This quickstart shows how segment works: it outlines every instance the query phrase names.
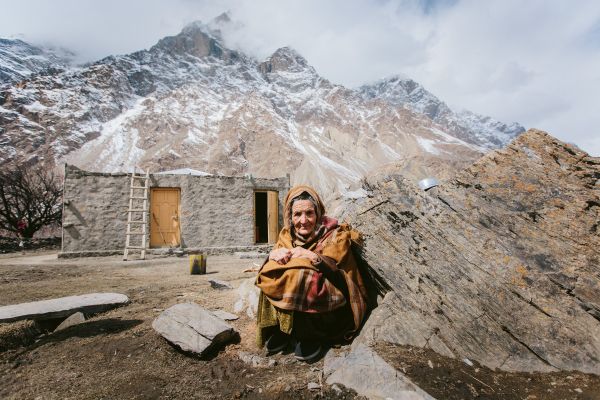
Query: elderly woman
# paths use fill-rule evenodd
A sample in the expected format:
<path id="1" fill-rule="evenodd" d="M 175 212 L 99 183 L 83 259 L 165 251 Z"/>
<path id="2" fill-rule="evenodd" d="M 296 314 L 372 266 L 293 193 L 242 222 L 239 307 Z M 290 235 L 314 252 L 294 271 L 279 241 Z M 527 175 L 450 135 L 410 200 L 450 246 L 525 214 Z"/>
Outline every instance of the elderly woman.
<path id="1" fill-rule="evenodd" d="M 337 220 L 325 216 L 324 206 L 318 194 L 310 186 L 296 186 L 290 190 L 285 200 L 284 221 L 285 225 L 274 248 L 258 273 L 256 284 L 261 290 L 259 300 L 257 321 L 258 327 L 257 339 L 259 346 L 265 345 L 268 352 L 272 354 L 284 349 L 291 343 L 295 343 L 295 357 L 308 362 L 317 357 L 324 342 L 332 342 L 348 339 L 359 329 L 366 311 L 366 291 L 351 250 L 352 240 L 359 240 L 359 234 L 347 224 L 338 224 Z"/>

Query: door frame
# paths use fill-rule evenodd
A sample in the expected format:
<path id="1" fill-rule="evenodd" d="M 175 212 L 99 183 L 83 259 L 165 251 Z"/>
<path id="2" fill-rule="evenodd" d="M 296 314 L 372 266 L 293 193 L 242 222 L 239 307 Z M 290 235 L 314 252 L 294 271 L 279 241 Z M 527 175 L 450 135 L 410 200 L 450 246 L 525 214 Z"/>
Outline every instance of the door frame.
<path id="1" fill-rule="evenodd" d="M 255 245 L 260 243 L 256 241 L 256 235 L 255 231 L 256 227 L 256 193 L 266 193 L 267 197 L 267 244 L 276 244 L 278 237 L 280 228 L 279 221 L 279 191 L 267 189 L 255 189 L 253 192 L 252 202 L 253 210 L 253 224 L 254 240 Z M 272 211 L 271 200 L 273 198 L 277 200 L 274 205 L 275 211 L 275 221 L 273 222 L 270 217 L 270 211 Z M 273 197 L 272 193 L 276 193 Z"/>

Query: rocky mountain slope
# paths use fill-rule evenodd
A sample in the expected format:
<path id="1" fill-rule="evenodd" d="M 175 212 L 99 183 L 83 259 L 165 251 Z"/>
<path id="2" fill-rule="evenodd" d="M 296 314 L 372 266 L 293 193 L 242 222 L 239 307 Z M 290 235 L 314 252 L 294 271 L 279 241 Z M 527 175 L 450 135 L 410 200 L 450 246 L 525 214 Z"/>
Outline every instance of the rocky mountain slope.
<path id="1" fill-rule="evenodd" d="M 491 368 L 525 371 L 579 370 L 600 375 L 600 159 L 593 157 L 540 131 L 531 130 L 515 139 L 507 148 L 489 153 L 446 183 L 424 192 L 398 174 L 386 172 L 370 177 L 365 186 L 368 196 L 348 204 L 350 220 L 366 236 L 362 254 L 372 269 L 380 290 L 385 296 L 363 329 L 359 340 L 367 343 L 384 342 L 429 348 L 445 356 L 475 360 Z"/>
<path id="2" fill-rule="evenodd" d="M 359 88 L 361 96 L 366 99 L 382 98 L 394 105 L 403 106 L 416 113 L 423 114 L 433 121 L 445 127 L 451 135 L 464 140 L 470 143 L 474 143 L 489 148 L 496 148 L 504 146 L 512 139 L 524 131 L 523 127 L 516 123 L 507 124 L 464 110 L 457 113 L 453 111 L 443 102 L 426 90 L 423 86 L 411 79 L 397 76 L 384 79 L 370 85 L 365 85 Z"/>
<path id="3" fill-rule="evenodd" d="M 489 149 L 503 145 L 524 129 L 515 124 L 507 125 L 481 117 L 454 113 L 443 103 L 412 81 L 391 80 L 354 90 L 334 84 L 323 78 L 293 49 L 283 47 L 261 62 L 225 47 L 217 32 L 202 24 L 194 22 L 176 36 L 164 38 L 149 49 L 122 56 L 112 56 L 82 68 L 32 76 L 0 90 L 0 164 L 12 162 L 40 163 L 52 165 L 68 162 L 85 169 L 100 171 L 127 171 L 136 165 L 156 171 L 185 167 L 221 174 L 250 174 L 269 177 L 291 174 L 292 182 L 309 182 L 327 194 L 336 190 L 351 195 L 361 176 L 373 169 L 393 162 L 411 166 L 404 169 L 409 178 L 420 179 L 424 166 L 434 174 L 446 174 L 450 164 L 474 161 Z"/>
<path id="4" fill-rule="evenodd" d="M 37 47 L 18 39 L 4 39 L 0 38 L 0 86 L 7 84 L 14 84 L 35 74 L 52 74 L 61 72 L 70 67 L 71 61 L 73 54 L 63 49 L 53 49 Z"/>

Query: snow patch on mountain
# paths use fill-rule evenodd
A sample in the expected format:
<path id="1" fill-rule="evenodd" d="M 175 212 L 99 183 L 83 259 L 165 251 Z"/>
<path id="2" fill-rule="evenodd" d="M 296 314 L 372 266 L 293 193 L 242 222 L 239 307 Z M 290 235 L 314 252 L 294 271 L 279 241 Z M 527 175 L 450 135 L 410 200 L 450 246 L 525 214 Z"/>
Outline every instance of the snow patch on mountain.
<path id="1" fill-rule="evenodd" d="M 104 171 L 128 171 L 133 169 L 139 162 L 144 155 L 144 151 L 138 147 L 140 140 L 140 135 L 138 129 L 128 126 L 127 122 L 144 112 L 146 108 L 144 104 L 145 98 L 138 98 L 134 103 L 131 108 L 104 124 L 100 136 L 89 142 L 82 148 L 68 155 L 65 161 L 70 164 L 78 165 L 85 163 L 93 170 Z"/>

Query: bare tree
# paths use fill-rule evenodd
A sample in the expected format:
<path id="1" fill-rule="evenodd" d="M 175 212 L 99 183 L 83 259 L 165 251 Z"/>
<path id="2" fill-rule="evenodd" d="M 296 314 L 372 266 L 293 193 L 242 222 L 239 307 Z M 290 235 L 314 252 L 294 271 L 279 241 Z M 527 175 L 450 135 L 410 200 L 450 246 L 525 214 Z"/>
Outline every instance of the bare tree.
<path id="1" fill-rule="evenodd" d="M 24 166 L 19 166 L 12 168 L 4 168 L 0 173 L 0 229 L 12 232 L 24 238 L 31 238 L 36 231 L 45 226 L 60 223 L 62 216 L 62 182 L 54 173 L 41 167 L 28 168 Z"/>

